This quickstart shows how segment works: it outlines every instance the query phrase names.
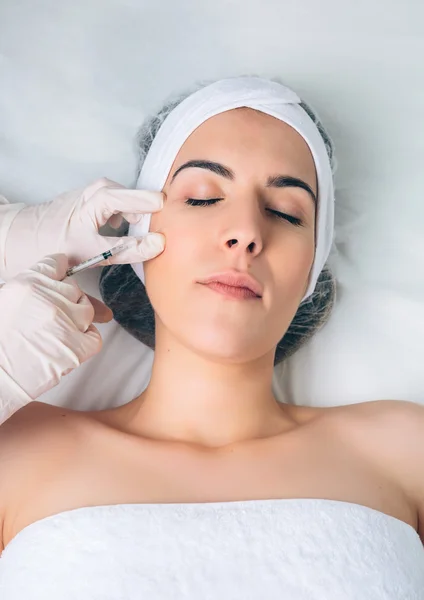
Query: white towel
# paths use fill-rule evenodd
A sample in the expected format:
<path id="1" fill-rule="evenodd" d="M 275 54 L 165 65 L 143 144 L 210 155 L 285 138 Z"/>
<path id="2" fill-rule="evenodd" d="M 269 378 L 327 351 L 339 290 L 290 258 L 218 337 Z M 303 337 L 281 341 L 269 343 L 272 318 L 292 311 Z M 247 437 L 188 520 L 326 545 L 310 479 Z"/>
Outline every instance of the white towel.
<path id="1" fill-rule="evenodd" d="M 0 559 L 0 600 L 315 600 L 420 600 L 424 598 L 424 550 L 418 535 L 410 525 L 375 510 L 347 502 L 307 499 L 287 499 L 188 504 L 126 504 L 75 509 L 42 519 L 26 527 L 7 545 Z"/>

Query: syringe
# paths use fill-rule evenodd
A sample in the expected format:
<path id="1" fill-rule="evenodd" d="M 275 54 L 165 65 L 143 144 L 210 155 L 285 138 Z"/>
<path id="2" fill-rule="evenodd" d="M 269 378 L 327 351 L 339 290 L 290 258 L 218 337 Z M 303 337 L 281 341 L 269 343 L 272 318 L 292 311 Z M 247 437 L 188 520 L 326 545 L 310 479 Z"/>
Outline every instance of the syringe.
<path id="1" fill-rule="evenodd" d="M 87 260 L 67 270 L 66 275 L 68 277 L 73 275 L 84 270 L 105 260 L 131 247 L 133 244 L 130 242 L 126 244 L 122 242 L 121 243 L 107 251 L 106 251 L 101 254 Z"/>

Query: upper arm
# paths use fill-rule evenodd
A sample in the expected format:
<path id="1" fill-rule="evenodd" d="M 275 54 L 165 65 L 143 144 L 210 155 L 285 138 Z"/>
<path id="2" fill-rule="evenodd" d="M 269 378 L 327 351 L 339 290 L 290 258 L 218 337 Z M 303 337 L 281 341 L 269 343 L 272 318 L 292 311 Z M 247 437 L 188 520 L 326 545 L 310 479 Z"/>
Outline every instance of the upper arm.
<path id="1" fill-rule="evenodd" d="M 4 549 L 4 536 L 3 532 L 4 526 L 4 516 L 0 511 L 0 556 Z"/>
<path id="2" fill-rule="evenodd" d="M 351 405 L 354 425 L 353 431 L 355 446 L 363 452 L 369 462 L 382 474 L 399 489 L 418 523 L 418 532 L 424 542 L 424 406 L 415 402 L 390 400 L 379 400 Z"/>
<path id="3" fill-rule="evenodd" d="M 52 473 L 65 454 L 64 449 L 68 446 L 67 441 L 71 438 L 64 433 L 71 429 L 67 424 L 68 420 L 61 417 L 69 411 L 40 402 L 32 402 L 19 410 L 0 426 L 0 553 L 4 548 L 4 543 L 11 525 L 18 516 L 23 503 L 30 500 L 33 493 L 46 476 Z"/>
<path id="4" fill-rule="evenodd" d="M 22 456 L 23 440 L 29 438 L 29 420 L 34 418 L 34 407 L 32 406 L 41 403 L 35 402 L 27 405 L 18 410 L 4 422 L 0 425 L 0 552 L 4 551 L 5 528 L 6 520 L 9 507 L 13 501 L 13 497 L 20 471 L 20 460 Z"/>
<path id="5" fill-rule="evenodd" d="M 377 443 L 381 444 L 382 451 L 381 455 L 385 463 L 385 468 L 394 481 L 398 484 L 415 510 L 418 521 L 418 532 L 424 543 L 424 406 L 415 402 L 405 401 L 384 401 L 380 417 L 373 426 Z"/>
<path id="6" fill-rule="evenodd" d="M 409 426 L 405 428 L 403 435 L 404 443 L 406 448 L 405 465 L 405 485 L 410 492 L 412 499 L 416 505 L 418 521 L 418 533 L 424 544 L 424 406 L 416 404 L 415 407 L 411 407 L 410 412 L 410 422 Z"/>
<path id="7" fill-rule="evenodd" d="M 399 433 L 404 454 L 404 470 L 401 474 L 401 465 L 399 465 L 399 476 L 402 476 L 405 488 L 414 502 L 417 510 L 418 524 L 418 532 L 424 544 L 424 406 L 416 403 L 408 403 L 407 414 L 403 427 Z"/>

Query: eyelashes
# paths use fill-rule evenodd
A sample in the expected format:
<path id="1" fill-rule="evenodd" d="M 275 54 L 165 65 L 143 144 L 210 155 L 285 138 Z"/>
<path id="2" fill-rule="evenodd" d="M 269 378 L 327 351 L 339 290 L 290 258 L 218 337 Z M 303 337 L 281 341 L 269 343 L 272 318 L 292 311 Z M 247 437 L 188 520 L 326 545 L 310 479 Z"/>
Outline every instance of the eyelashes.
<path id="1" fill-rule="evenodd" d="M 300 219 L 287 214 L 282 212 L 271 209 L 267 209 L 272 215 L 279 219 L 282 219 L 287 221 L 296 226 L 303 226 L 303 221 Z"/>
<path id="2" fill-rule="evenodd" d="M 267 208 L 266 210 L 275 218 L 287 221 L 296 226 L 302 226 L 304 222 L 300 219 L 273 209 Z M 187 198 L 185 203 L 192 206 L 209 206 L 217 203 L 223 200 L 223 198 L 199 199 Z"/>
<path id="3" fill-rule="evenodd" d="M 188 198 L 185 202 L 190 205 L 195 206 L 208 206 L 217 203 L 222 200 L 223 200 L 223 198 L 203 199 L 198 199 Z"/>

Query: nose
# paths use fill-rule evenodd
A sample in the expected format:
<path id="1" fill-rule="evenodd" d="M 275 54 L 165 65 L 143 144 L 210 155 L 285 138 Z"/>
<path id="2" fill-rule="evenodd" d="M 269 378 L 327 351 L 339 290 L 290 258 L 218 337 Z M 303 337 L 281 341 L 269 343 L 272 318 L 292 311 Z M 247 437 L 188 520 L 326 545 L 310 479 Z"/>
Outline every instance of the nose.
<path id="1" fill-rule="evenodd" d="M 248 211 L 245 209 L 241 215 L 239 210 L 234 216 L 227 215 L 231 220 L 231 225 L 227 226 L 223 232 L 222 243 L 226 250 L 232 251 L 233 253 L 246 254 L 250 257 L 254 257 L 260 253 L 263 247 L 263 237 L 260 226 L 260 215 L 259 210 L 252 210 Z"/>

